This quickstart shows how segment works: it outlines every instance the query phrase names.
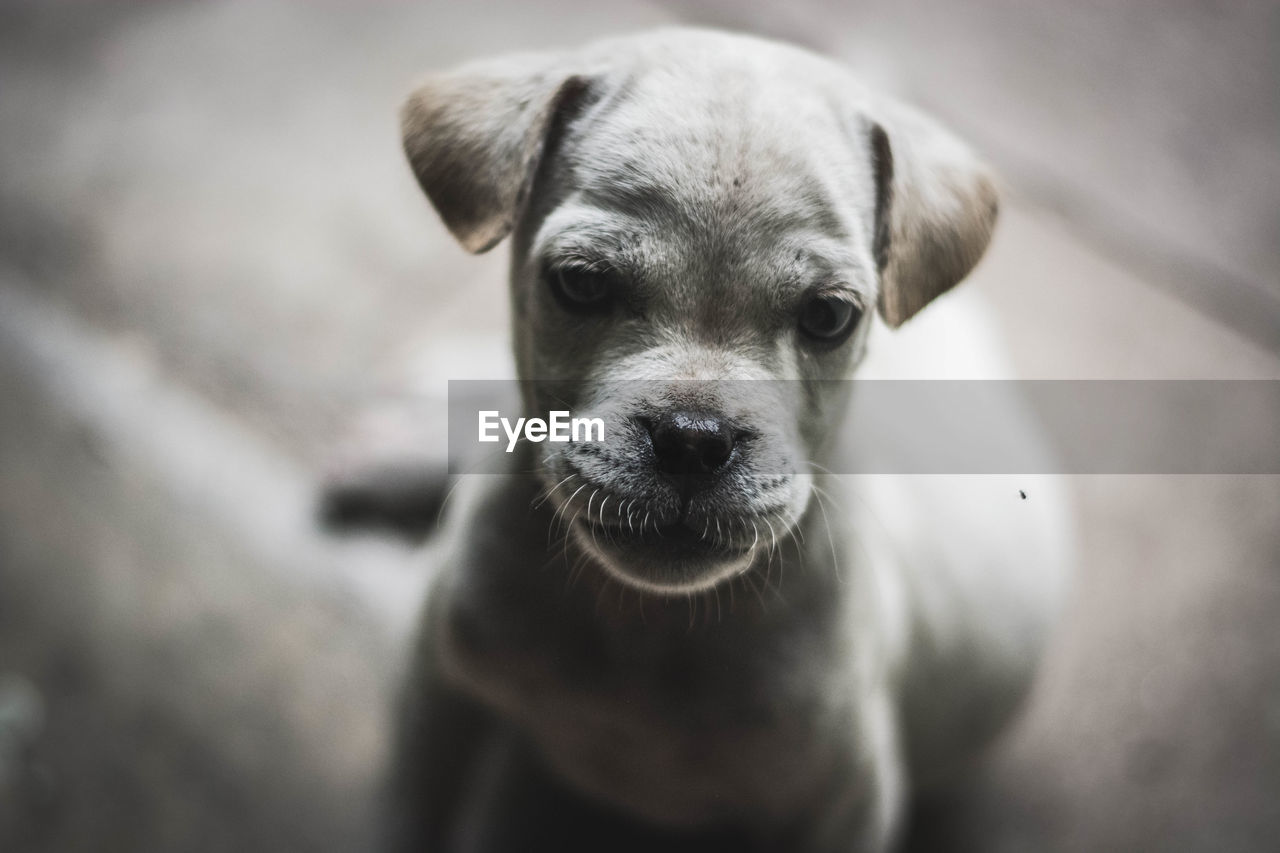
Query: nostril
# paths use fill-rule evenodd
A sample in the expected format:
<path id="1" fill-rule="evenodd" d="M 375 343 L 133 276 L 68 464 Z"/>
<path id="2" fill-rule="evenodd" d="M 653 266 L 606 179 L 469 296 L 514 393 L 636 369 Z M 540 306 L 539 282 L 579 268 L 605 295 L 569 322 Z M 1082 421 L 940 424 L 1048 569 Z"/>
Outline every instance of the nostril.
<path id="1" fill-rule="evenodd" d="M 676 412 L 663 415 L 649 427 L 658 468 L 665 473 L 683 475 L 712 473 L 724 466 L 732 454 L 734 443 L 734 432 L 722 419 L 705 413 Z"/>
<path id="2" fill-rule="evenodd" d="M 700 442 L 701 463 L 705 470 L 714 470 L 727 461 L 732 451 L 733 445 L 732 433 L 725 427 L 721 426 L 717 430 L 707 433 Z"/>

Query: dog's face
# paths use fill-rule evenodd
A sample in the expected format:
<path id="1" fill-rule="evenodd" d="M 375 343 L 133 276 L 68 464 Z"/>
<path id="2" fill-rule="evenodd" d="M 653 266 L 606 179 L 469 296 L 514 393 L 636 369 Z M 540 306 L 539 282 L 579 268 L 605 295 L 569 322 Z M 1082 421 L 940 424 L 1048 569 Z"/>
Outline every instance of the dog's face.
<path id="1" fill-rule="evenodd" d="M 522 378 L 555 382 L 530 384 L 527 405 L 540 412 L 569 406 L 577 416 L 601 417 L 607 425 L 604 442 L 539 444 L 542 477 L 580 544 L 620 580 L 652 592 L 681 593 L 705 588 L 748 568 L 802 519 L 811 498 L 811 462 L 820 458 L 843 413 L 845 382 L 861 357 L 875 310 L 895 326 L 965 275 L 985 248 L 996 213 L 992 184 L 966 149 L 940 128 L 902 107 L 872 98 L 837 66 L 802 51 L 755 39 L 694 31 L 674 31 L 606 42 L 573 55 L 519 57 L 471 67 L 429 81 L 410 98 L 403 114 L 406 150 L 426 192 L 463 246 L 482 252 L 513 231 L 512 292 L 516 356 Z"/>

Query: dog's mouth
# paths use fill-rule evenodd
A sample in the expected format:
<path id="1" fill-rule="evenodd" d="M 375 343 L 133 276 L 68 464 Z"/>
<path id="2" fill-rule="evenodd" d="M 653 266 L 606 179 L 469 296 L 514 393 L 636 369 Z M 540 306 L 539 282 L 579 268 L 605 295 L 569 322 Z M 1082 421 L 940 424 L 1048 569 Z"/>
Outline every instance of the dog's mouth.
<path id="1" fill-rule="evenodd" d="M 638 512 L 604 516 L 580 514 L 571 525 L 574 538 L 614 578 L 636 588 L 660 594 L 681 594 L 710 588 L 721 581 L 750 569 L 760 554 L 768 551 L 779 522 L 765 518 L 706 511 L 685 515 L 674 521 L 656 519 L 650 510 L 641 519 Z"/>
<path id="2" fill-rule="evenodd" d="M 646 525 L 602 523 L 594 519 L 580 521 L 595 546 L 601 550 L 610 550 L 655 558 L 687 558 L 691 557 L 718 558 L 733 558 L 748 553 L 759 541 L 758 533 L 741 536 L 741 523 L 717 520 L 709 516 L 700 520 L 692 519 L 670 523 L 650 523 Z"/>
<path id="3" fill-rule="evenodd" d="M 789 479 L 739 477 L 734 483 L 717 483 L 688 495 L 661 478 L 654 478 L 651 489 L 638 486 L 617 490 L 572 468 L 555 485 L 549 486 L 543 500 L 552 505 L 552 528 L 565 533 L 578 552 L 604 570 L 612 578 L 639 589 L 664 595 L 676 595 L 704 590 L 757 567 L 767 567 L 800 517 Z"/>

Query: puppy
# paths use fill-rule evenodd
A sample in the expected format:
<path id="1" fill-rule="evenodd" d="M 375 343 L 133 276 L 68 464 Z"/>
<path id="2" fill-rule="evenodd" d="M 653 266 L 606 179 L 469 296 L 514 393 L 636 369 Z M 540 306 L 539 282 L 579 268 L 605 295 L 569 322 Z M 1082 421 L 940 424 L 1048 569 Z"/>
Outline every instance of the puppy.
<path id="1" fill-rule="evenodd" d="M 462 247 L 484 253 L 510 235 L 514 348 L 520 377 L 558 383 L 526 385 L 526 415 L 561 407 L 603 416 L 612 428 L 600 443 L 520 443 L 504 476 L 464 477 L 433 553 L 437 561 L 405 697 L 395 755 L 393 845 L 398 850 L 885 850 L 898 838 L 908 792 L 952 775 L 1002 726 L 1027 688 L 1060 592 L 1066 555 L 1051 489 L 1036 492 L 1036 508 L 1017 514 L 985 478 L 834 477 L 850 383 L 876 324 L 898 327 L 966 275 L 984 252 L 997 216 L 994 181 L 963 143 L 916 111 L 865 90 L 838 65 L 798 49 L 756 38 L 678 29 L 602 42 L 574 52 L 504 57 L 429 78 L 402 108 L 405 152 L 425 193 Z"/>

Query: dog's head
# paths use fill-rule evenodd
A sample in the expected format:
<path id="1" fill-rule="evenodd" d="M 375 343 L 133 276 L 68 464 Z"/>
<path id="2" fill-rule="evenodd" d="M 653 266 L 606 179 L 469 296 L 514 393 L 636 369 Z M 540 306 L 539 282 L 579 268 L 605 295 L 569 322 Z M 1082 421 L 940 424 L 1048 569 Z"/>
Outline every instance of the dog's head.
<path id="1" fill-rule="evenodd" d="M 576 414 L 601 416 L 610 427 L 602 443 L 538 444 L 542 475 L 581 545 L 617 577 L 637 587 L 667 593 L 702 589 L 745 569 L 803 517 L 811 497 L 810 460 L 818 460 L 844 409 L 843 384 L 861 358 L 874 312 L 896 327 L 966 275 L 987 246 L 997 212 L 994 184 L 966 147 L 924 116 L 867 92 L 839 66 L 804 51 L 753 38 L 698 31 L 668 31 L 598 43 L 579 52 L 512 57 L 473 65 L 426 80 L 402 110 L 405 147 L 418 180 L 451 231 L 468 251 L 483 252 L 513 234 L 511 287 L 517 363 L 524 379 L 559 380 L 556 394 L 525 401 L 539 412 L 570 406 Z"/>

